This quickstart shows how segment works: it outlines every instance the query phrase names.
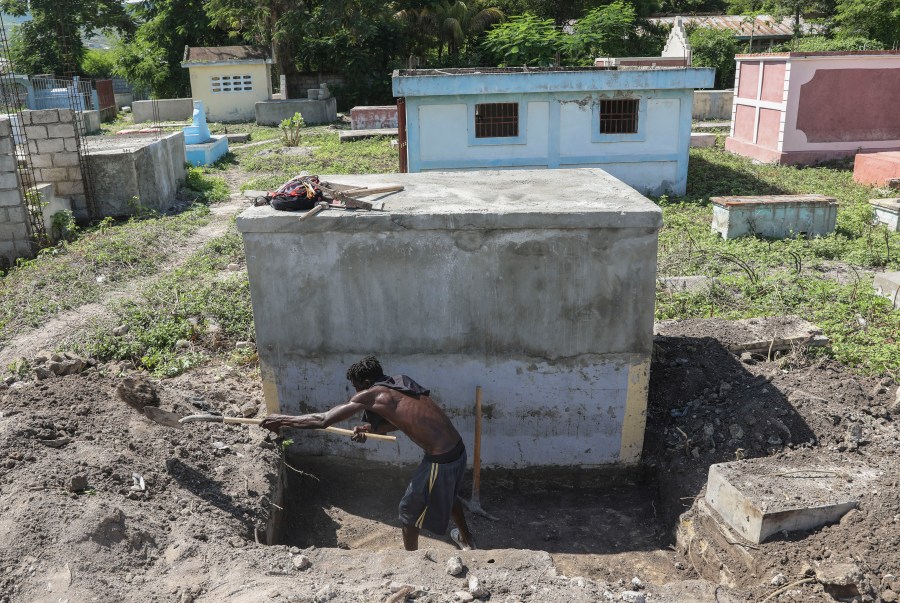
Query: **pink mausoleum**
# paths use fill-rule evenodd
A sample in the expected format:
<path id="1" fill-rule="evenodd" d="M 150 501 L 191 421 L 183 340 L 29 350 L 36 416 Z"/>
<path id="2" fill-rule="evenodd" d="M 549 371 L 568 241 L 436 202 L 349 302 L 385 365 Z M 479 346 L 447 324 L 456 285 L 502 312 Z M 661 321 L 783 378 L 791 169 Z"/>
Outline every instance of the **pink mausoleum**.
<path id="1" fill-rule="evenodd" d="M 900 151 L 900 51 L 859 51 L 855 52 L 800 52 L 738 55 L 731 132 L 725 143 L 727 150 L 767 163 L 808 164 L 855 155 L 859 152 Z"/>

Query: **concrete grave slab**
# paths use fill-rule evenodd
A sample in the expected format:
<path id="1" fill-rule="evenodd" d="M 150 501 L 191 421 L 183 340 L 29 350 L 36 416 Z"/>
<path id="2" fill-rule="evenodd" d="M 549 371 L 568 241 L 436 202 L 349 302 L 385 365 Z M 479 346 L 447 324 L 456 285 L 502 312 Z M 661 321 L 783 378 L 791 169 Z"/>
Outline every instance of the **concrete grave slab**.
<path id="1" fill-rule="evenodd" d="M 873 286 L 877 294 L 884 296 L 891 300 L 895 309 L 900 309 L 900 272 L 884 272 L 876 274 L 873 282 Z"/>
<path id="2" fill-rule="evenodd" d="M 716 142 L 716 135 L 711 133 L 691 132 L 690 147 L 703 148 L 714 147 Z"/>
<path id="3" fill-rule="evenodd" d="M 868 483 L 878 477 L 878 472 L 863 464 L 844 458 L 825 458 L 817 454 L 815 458 L 761 458 L 711 465 L 709 472 L 705 500 L 729 526 L 750 542 L 759 544 L 772 535 L 782 531 L 810 530 L 838 520 L 848 511 L 857 506 L 860 492 Z"/>
<path id="4" fill-rule="evenodd" d="M 663 321 L 655 325 L 654 334 L 666 336 L 715 337 L 732 353 L 748 352 L 766 354 L 770 351 L 788 351 L 797 346 L 828 346 L 829 340 L 817 326 L 797 316 L 784 316 L 782 317 L 767 317 L 735 320 L 713 319 L 696 319 Z"/>
<path id="5" fill-rule="evenodd" d="M 398 126 L 398 111 L 396 105 L 388 105 L 386 106 L 356 106 L 351 109 L 351 127 L 355 130 L 366 130 L 390 128 L 396 129 Z"/>
<path id="6" fill-rule="evenodd" d="M 860 153 L 855 156 L 853 177 L 856 182 L 874 186 L 887 186 L 889 180 L 900 178 L 900 151 L 890 151 L 892 152 L 868 153 Z"/>
<path id="7" fill-rule="evenodd" d="M 837 213 L 837 200 L 823 195 L 763 195 L 761 196 L 731 196 L 710 198 L 713 206 L 712 231 L 720 233 L 725 240 L 751 235 L 774 239 L 781 239 L 802 236 L 824 236 L 834 231 Z"/>
<path id="8" fill-rule="evenodd" d="M 659 283 L 662 289 L 670 293 L 695 292 L 708 290 L 715 281 L 715 279 L 705 276 L 700 275 L 696 276 L 687 276 L 665 277 L 659 279 Z"/>
<path id="9" fill-rule="evenodd" d="M 891 232 L 900 232 L 900 198 L 894 198 L 874 199 L 869 202 L 873 208 L 874 218 L 876 222 L 886 225 Z"/>
<path id="10" fill-rule="evenodd" d="M 365 130 L 361 129 L 348 131 L 344 130 L 339 133 L 339 142 L 346 142 L 370 138 L 388 136 L 394 137 L 398 136 L 398 130 L 395 128 L 382 128 L 380 129 L 371 129 Z"/>

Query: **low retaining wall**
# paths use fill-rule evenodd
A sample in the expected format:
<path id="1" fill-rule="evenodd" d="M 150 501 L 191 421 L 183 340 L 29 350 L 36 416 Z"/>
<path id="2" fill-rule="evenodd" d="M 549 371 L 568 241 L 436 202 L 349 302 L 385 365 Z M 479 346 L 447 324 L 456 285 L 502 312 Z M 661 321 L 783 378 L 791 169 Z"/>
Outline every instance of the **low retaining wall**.
<path id="1" fill-rule="evenodd" d="M 155 119 L 153 112 L 153 102 L 158 103 L 158 117 L 159 121 L 182 121 L 191 118 L 193 113 L 193 98 L 179 98 L 177 99 L 163 99 L 156 101 L 147 100 L 141 101 L 135 101 L 131 104 L 134 123 L 149 122 Z"/>
<path id="2" fill-rule="evenodd" d="M 695 90 L 693 94 L 693 109 L 692 116 L 694 120 L 703 121 L 730 121 L 732 117 L 734 94 L 734 89 L 727 90 Z"/>
<path id="3" fill-rule="evenodd" d="M 354 130 L 369 130 L 389 128 L 398 128 L 398 114 L 396 105 L 390 105 L 386 106 L 360 106 L 351 108 L 351 128 Z"/>
<path id="4" fill-rule="evenodd" d="M 168 209 L 174 202 L 178 186 L 186 180 L 184 136 L 182 132 L 176 132 L 157 139 L 129 137 L 124 139 L 94 139 L 89 145 L 86 160 L 93 177 L 93 191 L 100 216 L 125 216 L 137 213 L 139 205 L 160 211 Z"/>
<path id="5" fill-rule="evenodd" d="M 298 112 L 303 116 L 304 122 L 308 125 L 331 123 L 337 119 L 336 99 L 333 97 L 323 100 L 294 99 L 284 100 L 259 101 L 255 105 L 256 121 L 258 125 L 275 126 L 279 125 L 282 120 L 290 118 Z"/>

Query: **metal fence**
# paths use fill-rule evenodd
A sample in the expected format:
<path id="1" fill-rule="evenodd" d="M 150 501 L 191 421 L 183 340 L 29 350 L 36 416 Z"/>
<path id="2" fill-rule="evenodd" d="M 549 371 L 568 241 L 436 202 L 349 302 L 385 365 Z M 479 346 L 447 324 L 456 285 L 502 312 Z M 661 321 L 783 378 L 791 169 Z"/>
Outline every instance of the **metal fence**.
<path id="1" fill-rule="evenodd" d="M 90 80 L 82 80 L 77 77 L 69 78 L 41 77 L 30 77 L 33 90 L 33 99 L 28 108 L 39 110 L 66 108 L 77 111 L 100 110 L 96 92 L 93 88 Z"/>

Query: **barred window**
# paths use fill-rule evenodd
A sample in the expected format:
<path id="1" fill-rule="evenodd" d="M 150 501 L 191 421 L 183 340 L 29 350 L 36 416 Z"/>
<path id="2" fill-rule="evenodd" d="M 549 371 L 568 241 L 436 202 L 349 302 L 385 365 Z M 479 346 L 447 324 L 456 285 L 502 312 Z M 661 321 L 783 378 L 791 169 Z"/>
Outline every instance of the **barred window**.
<path id="1" fill-rule="evenodd" d="M 612 99 L 600 101 L 600 134 L 634 134 L 638 132 L 638 123 L 639 99 Z"/>
<path id="2" fill-rule="evenodd" d="M 515 103 L 487 103 L 475 105 L 475 138 L 515 137 L 519 136 L 519 104 Z"/>
<path id="3" fill-rule="evenodd" d="M 211 77 L 211 87 L 213 93 L 219 93 L 253 91 L 252 75 L 226 75 L 224 76 L 215 76 Z"/>

